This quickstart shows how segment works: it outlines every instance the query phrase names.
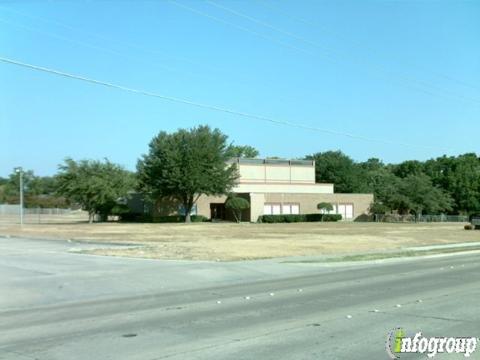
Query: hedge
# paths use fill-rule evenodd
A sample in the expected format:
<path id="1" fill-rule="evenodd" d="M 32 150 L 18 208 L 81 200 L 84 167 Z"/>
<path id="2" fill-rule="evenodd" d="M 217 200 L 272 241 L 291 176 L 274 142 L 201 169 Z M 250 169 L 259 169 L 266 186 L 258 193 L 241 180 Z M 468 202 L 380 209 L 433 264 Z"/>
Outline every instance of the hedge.
<path id="1" fill-rule="evenodd" d="M 185 222 L 185 216 L 181 215 L 173 215 L 171 216 L 157 216 L 153 218 L 153 222 L 158 223 L 176 223 Z M 209 221 L 207 220 L 209 219 L 204 216 L 200 215 L 191 215 L 191 222 L 204 222 Z"/>
<path id="2" fill-rule="evenodd" d="M 138 222 L 169 223 L 178 223 L 185 222 L 185 216 L 181 215 L 163 216 L 158 216 L 152 217 L 151 215 L 145 214 L 128 213 L 120 215 L 120 220 L 126 222 Z M 205 216 L 199 215 L 191 215 L 191 222 L 203 222 L 210 221 Z"/>
<path id="3" fill-rule="evenodd" d="M 327 222 L 335 222 L 341 220 L 342 216 L 339 214 L 321 214 L 315 213 L 313 214 L 302 214 L 280 215 L 263 215 L 258 218 L 258 222 L 265 223 L 282 223 L 305 222 L 318 222 L 322 221 Z"/>

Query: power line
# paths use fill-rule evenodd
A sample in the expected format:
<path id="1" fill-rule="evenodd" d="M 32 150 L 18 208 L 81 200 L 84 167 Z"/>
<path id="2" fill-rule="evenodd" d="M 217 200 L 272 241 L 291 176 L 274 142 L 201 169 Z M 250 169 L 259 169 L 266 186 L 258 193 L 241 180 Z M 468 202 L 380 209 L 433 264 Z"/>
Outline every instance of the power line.
<path id="1" fill-rule="evenodd" d="M 135 43 L 122 40 L 115 39 L 80 29 L 56 20 L 43 18 L 36 15 L 35 16 L 7 7 L 0 5 L 0 8 L 21 16 L 31 19 L 41 21 L 41 22 L 53 24 L 78 33 L 81 33 L 90 37 L 95 38 L 108 43 L 114 43 L 150 54 L 156 56 L 161 56 L 188 63 L 195 66 L 205 67 L 214 68 L 206 64 L 201 64 L 181 56 L 173 56 L 164 52 L 154 50 L 145 48 Z M 52 33 L 48 33 L 42 30 L 42 32 L 54 37 L 60 38 L 59 35 Z M 63 40 L 74 42 L 72 39 L 62 37 Z M 91 45 L 82 41 L 81 45 L 91 46 Z M 173 71 L 179 71 L 172 68 L 168 68 L 162 64 L 166 69 L 170 69 Z M 30 28 L 31 31 L 40 31 L 36 29 Z M 19 26 L 21 25 L 11 23 L 12 25 Z M 27 29 L 28 28 L 22 24 L 21 26 Z M 110 49 L 105 48 L 106 52 Z M 216 67 L 215 70 L 219 70 Z"/>
<path id="2" fill-rule="evenodd" d="M 263 1 L 262 4 L 292 20 L 302 23 L 314 28 L 319 28 L 322 32 L 329 33 L 333 37 L 343 41 L 353 43 L 356 47 L 369 50 L 372 54 L 377 50 L 367 44 L 355 40 L 350 38 L 350 39 L 332 31 L 329 29 L 316 23 L 306 20 L 303 18 L 297 17 L 278 8 L 278 6 L 274 6 L 271 2 Z M 411 67 L 416 67 L 424 71 L 429 72 L 438 77 L 441 77 L 478 91 L 480 90 L 480 88 L 474 85 L 464 81 L 445 74 L 440 73 L 431 69 L 428 69 L 417 64 L 413 64 L 409 62 L 403 61 L 402 62 Z M 478 101 L 470 98 L 465 98 L 466 100 L 473 101 Z M 265 26 L 269 26 L 268 24 L 264 24 Z"/>
<path id="3" fill-rule="evenodd" d="M 210 19 L 223 24 L 234 27 L 240 30 L 273 42 L 285 47 L 311 55 L 313 54 L 306 50 L 289 44 L 278 40 L 247 28 L 230 22 L 196 9 L 180 3 L 174 0 L 167 0 L 172 4 L 176 6 Z"/>
<path id="4" fill-rule="evenodd" d="M 33 27 L 8 21 L 0 17 L 0 22 L 35 33 L 39 33 L 73 44 L 105 52 L 126 59 L 152 64 L 161 68 L 167 71 L 181 74 L 196 78 L 200 78 L 208 80 L 212 80 L 213 77 L 177 69 L 159 62 L 149 57 L 141 58 L 120 52 L 107 47 L 93 44 L 88 42 L 75 40 L 58 34 L 53 32 L 43 30 Z M 70 28 L 67 24 L 65 28 Z"/>
<path id="5" fill-rule="evenodd" d="M 417 90 L 433 96 L 444 96 L 448 97 L 448 95 L 470 102 L 480 103 L 480 99 L 467 97 L 428 83 L 422 80 L 416 79 L 405 73 L 399 73 L 400 79 L 405 85 L 412 87 L 411 84 L 414 84 L 413 88 Z M 324 52 L 326 51 L 324 47 L 313 41 L 306 39 L 291 32 L 279 28 L 266 22 L 232 9 L 224 5 L 220 5 L 212 0 L 206 0 L 206 2 L 216 7 L 233 14 L 239 17 L 244 18 L 250 21 L 273 30 L 282 34 L 286 35 L 320 49 Z M 369 63 L 381 71 L 387 74 L 391 72 L 381 64 L 373 61 Z M 328 58 L 333 61 L 338 62 L 336 58 L 330 54 L 323 54 L 323 56 Z M 435 90 L 440 93 L 434 93 L 424 88 Z M 385 76 L 379 75 L 388 81 L 392 80 Z M 205 17 L 210 15 L 203 13 Z"/>
<path id="6" fill-rule="evenodd" d="M 0 56 L 0 61 L 37 71 L 77 80 L 137 94 L 161 99 L 172 102 L 184 104 L 215 111 L 263 121 L 286 126 L 308 130 L 365 141 L 408 147 L 435 149 L 445 151 L 449 149 L 391 141 L 370 138 L 359 135 L 306 125 L 283 120 L 280 120 L 264 116 L 234 110 L 213 105 L 205 104 L 175 97 L 168 96 L 148 91 L 128 87 L 116 84 L 52 69 L 26 63 Z"/>

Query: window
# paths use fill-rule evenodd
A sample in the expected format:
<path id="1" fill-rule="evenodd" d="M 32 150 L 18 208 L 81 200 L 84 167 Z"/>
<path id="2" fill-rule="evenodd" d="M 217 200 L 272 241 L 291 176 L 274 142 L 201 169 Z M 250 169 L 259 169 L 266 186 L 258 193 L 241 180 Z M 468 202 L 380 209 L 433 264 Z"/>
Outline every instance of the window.
<path id="1" fill-rule="evenodd" d="M 338 207 L 338 213 L 342 215 L 342 219 L 353 219 L 354 215 L 354 208 L 353 204 L 339 204 Z"/>
<path id="2" fill-rule="evenodd" d="M 270 203 L 265 203 L 264 206 L 264 210 L 263 214 L 266 215 L 273 215 L 286 214 L 284 215 L 293 214 L 299 214 L 300 212 L 300 205 L 298 204 L 294 204 L 286 203 L 282 204 Z"/>
<path id="3" fill-rule="evenodd" d="M 300 208 L 299 204 L 291 204 L 291 214 L 300 214 Z"/>
<path id="4" fill-rule="evenodd" d="M 272 204 L 272 213 L 273 215 L 277 215 L 281 214 L 281 205 L 279 204 Z"/>
<path id="5" fill-rule="evenodd" d="M 186 213 L 185 209 L 183 205 L 179 205 L 178 211 L 178 215 L 185 216 L 186 214 Z M 197 206 L 195 203 L 192 208 L 190 214 L 191 215 L 197 215 Z"/>
<path id="6" fill-rule="evenodd" d="M 270 204 L 264 204 L 264 209 L 263 214 L 266 215 L 271 215 L 272 213 L 272 208 Z"/>
<path id="7" fill-rule="evenodd" d="M 283 204 L 282 207 L 282 214 L 291 214 L 291 208 L 290 204 Z"/>

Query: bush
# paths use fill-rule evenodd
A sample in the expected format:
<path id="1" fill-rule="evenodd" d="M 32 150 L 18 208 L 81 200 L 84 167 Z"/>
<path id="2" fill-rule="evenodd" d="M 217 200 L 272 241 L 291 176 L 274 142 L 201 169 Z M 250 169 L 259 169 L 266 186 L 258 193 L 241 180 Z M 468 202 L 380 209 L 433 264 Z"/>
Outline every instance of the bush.
<path id="1" fill-rule="evenodd" d="M 192 215 L 191 217 L 191 221 L 194 222 L 208 222 L 209 220 L 208 218 L 202 215 Z"/>
<path id="2" fill-rule="evenodd" d="M 130 209 L 127 205 L 121 204 L 116 204 L 112 209 L 110 213 L 110 215 L 119 216 L 121 217 L 126 214 L 130 214 Z"/>
<path id="3" fill-rule="evenodd" d="M 305 216 L 306 220 L 304 221 L 311 222 L 318 222 L 323 220 L 321 219 L 324 219 L 326 214 L 314 213 L 312 214 L 305 214 Z"/>
<path id="4" fill-rule="evenodd" d="M 334 210 L 333 205 L 330 203 L 324 202 L 320 202 L 322 203 L 317 204 L 317 208 L 318 210 L 322 210 L 326 212 L 329 212 Z"/>
<path id="5" fill-rule="evenodd" d="M 236 195 L 232 195 L 230 196 L 229 196 L 225 204 L 226 208 L 231 210 L 235 218 L 235 219 L 238 223 L 242 221 L 241 220 L 242 211 L 250 208 L 250 204 L 249 201 L 243 198 L 235 196 Z"/>
<path id="6" fill-rule="evenodd" d="M 473 228 L 473 225 L 469 224 L 466 224 L 464 227 L 465 230 L 473 230 L 474 226 Z"/>
<path id="7" fill-rule="evenodd" d="M 183 215 L 171 215 L 169 216 L 157 216 L 153 218 L 153 222 L 156 223 L 180 223 L 185 222 L 185 216 Z M 191 222 L 204 222 L 209 221 L 207 220 L 209 219 L 204 216 L 200 215 L 191 215 Z"/>
<path id="8" fill-rule="evenodd" d="M 129 213 L 125 213 L 118 215 L 121 222 L 152 222 L 153 220 L 151 215 L 147 214 L 138 213 L 132 212 L 127 212 Z"/>
<path id="9" fill-rule="evenodd" d="M 258 222 L 265 223 L 282 223 L 305 222 L 318 222 L 322 221 L 329 222 L 333 222 L 341 220 L 342 216 L 339 214 L 319 214 L 315 213 L 313 214 L 307 214 L 275 215 L 263 215 L 258 218 Z"/>
<path id="10" fill-rule="evenodd" d="M 120 221 L 127 222 L 161 223 L 178 223 L 185 222 L 185 216 L 180 215 L 162 216 L 157 216 L 153 217 L 148 214 L 142 214 L 138 213 L 128 212 L 129 213 L 124 213 L 120 215 Z M 200 215 L 191 215 L 191 222 L 206 222 L 210 220 L 207 217 Z"/>
<path id="11" fill-rule="evenodd" d="M 342 215 L 340 214 L 324 214 L 323 217 L 323 221 L 328 222 L 336 222 L 342 220 Z"/>

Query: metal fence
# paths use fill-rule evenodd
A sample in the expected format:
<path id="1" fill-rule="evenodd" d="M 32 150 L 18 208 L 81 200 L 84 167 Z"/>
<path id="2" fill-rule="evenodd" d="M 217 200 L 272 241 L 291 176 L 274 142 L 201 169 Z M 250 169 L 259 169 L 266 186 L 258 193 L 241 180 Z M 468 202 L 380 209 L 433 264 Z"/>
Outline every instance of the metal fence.
<path id="1" fill-rule="evenodd" d="M 407 223 L 418 222 L 422 223 L 439 222 L 469 222 L 469 217 L 465 215 L 446 215 L 442 214 L 438 215 L 418 215 L 420 216 L 411 215 L 385 214 L 374 214 L 372 220 L 376 222 L 399 223 Z"/>
<path id="2" fill-rule="evenodd" d="M 25 224 L 57 223 L 70 223 L 88 221 L 88 213 L 82 210 L 78 210 L 55 208 L 23 208 L 23 220 Z M 0 224 L 20 224 L 20 205 L 4 204 L 0 204 Z"/>

